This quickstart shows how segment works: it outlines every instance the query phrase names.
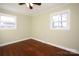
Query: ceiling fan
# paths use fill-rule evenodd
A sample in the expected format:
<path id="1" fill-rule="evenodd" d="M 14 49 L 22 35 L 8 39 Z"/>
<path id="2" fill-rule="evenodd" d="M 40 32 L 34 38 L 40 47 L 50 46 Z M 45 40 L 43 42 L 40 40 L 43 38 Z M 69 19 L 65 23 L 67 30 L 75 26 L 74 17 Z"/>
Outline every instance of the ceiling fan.
<path id="1" fill-rule="evenodd" d="M 33 9 L 33 5 L 37 5 L 40 6 L 41 4 L 42 3 L 19 3 L 19 5 L 22 5 L 26 4 L 27 7 L 31 9 Z"/>

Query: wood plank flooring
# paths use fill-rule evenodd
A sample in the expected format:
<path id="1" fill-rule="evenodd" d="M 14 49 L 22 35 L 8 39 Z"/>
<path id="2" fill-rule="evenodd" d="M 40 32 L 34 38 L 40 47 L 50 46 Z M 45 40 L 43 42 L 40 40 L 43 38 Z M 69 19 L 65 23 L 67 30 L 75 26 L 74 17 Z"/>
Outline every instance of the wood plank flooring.
<path id="1" fill-rule="evenodd" d="M 1 47 L 0 48 L 0 56 L 79 56 L 79 54 L 74 53 L 61 49 L 57 47 L 46 44 L 32 39 L 28 39 L 28 40 L 23 41 L 12 44 Z"/>

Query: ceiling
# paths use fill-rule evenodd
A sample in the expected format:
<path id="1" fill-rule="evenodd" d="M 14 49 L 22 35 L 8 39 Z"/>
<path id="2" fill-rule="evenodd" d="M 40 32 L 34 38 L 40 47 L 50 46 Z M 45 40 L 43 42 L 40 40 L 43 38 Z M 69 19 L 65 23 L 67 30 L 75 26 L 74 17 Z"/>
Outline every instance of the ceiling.
<path id="1" fill-rule="evenodd" d="M 20 13 L 25 14 L 34 14 L 41 13 L 48 10 L 58 6 L 66 5 L 68 4 L 60 3 L 42 3 L 42 5 L 41 6 L 33 5 L 33 9 L 29 9 L 26 5 L 18 5 L 18 3 L 0 3 L 0 9 L 3 9 L 11 11 Z"/>

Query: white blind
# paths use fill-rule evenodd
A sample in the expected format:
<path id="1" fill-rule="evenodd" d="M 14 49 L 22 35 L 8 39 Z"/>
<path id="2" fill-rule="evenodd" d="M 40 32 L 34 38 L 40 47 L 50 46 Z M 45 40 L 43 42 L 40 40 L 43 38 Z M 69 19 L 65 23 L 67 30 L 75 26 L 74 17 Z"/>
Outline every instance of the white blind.
<path id="1" fill-rule="evenodd" d="M 6 14 L 5 15 L 1 14 L 0 15 L 0 29 L 9 29 L 16 28 L 16 17 L 14 16 L 10 16 Z"/>

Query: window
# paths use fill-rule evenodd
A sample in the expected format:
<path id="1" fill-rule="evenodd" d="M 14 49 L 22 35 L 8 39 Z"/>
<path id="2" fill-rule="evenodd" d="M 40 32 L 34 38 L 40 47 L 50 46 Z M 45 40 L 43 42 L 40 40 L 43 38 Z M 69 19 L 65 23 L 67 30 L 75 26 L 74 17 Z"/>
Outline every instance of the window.
<path id="1" fill-rule="evenodd" d="M 70 16 L 69 18 L 70 14 L 69 15 L 70 11 L 69 10 L 65 10 L 67 11 L 58 12 L 54 14 L 51 14 L 51 29 L 69 29 L 69 20 Z"/>
<path id="2" fill-rule="evenodd" d="M 9 15 L 1 13 L 0 14 L 0 29 L 15 29 L 16 27 L 16 17 L 14 16 Z"/>

